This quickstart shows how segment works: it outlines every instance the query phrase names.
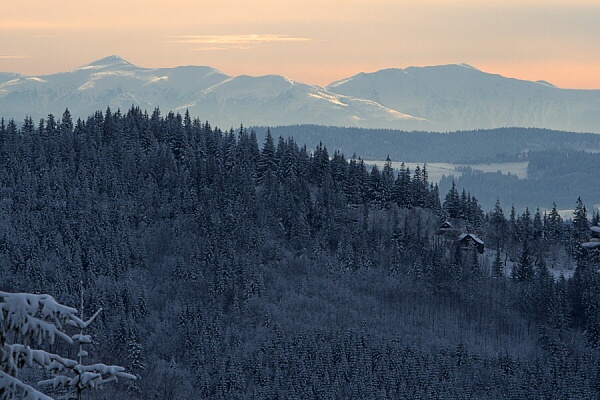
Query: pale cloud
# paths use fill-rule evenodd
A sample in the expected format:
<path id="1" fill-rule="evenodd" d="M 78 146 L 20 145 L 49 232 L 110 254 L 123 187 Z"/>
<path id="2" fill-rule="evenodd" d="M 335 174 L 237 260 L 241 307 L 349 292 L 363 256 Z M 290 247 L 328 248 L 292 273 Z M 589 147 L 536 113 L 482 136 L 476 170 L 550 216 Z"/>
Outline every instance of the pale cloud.
<path id="1" fill-rule="evenodd" d="M 192 64 L 213 66 L 229 74 L 283 74 L 295 80 L 322 85 L 362 71 L 373 71 L 384 68 L 466 62 L 487 71 L 515 77 L 543 79 L 563 87 L 600 87 L 600 2 L 596 0 L 337 0 L 232 0 L 224 1 L 172 0 L 104 0 L 100 8 L 97 2 L 77 0 L 0 0 L 2 7 L 0 22 L 0 70 L 8 69 L 35 75 L 68 70 L 109 54 L 117 54 L 141 66 L 154 67 L 169 67 Z M 32 56 L 24 59 L 6 57 L 25 53 Z M 239 63 L 241 53 L 245 62 Z"/>
<path id="2" fill-rule="evenodd" d="M 47 38 L 52 39 L 58 38 L 61 36 L 57 35 L 45 35 L 27 34 L 5 33 L 0 33 L 0 37 L 8 38 L 29 39 Z"/>
<path id="3" fill-rule="evenodd" d="M 307 42 L 311 39 L 304 37 L 296 37 L 288 35 L 270 34 L 249 34 L 245 35 L 193 35 L 171 36 L 171 42 L 185 44 L 200 45 L 193 50 L 200 51 L 227 50 L 231 49 L 245 50 L 254 48 L 259 45 L 277 43 L 302 42 Z"/>
<path id="4" fill-rule="evenodd" d="M 33 32 L 42 31 L 71 30 L 83 28 L 90 25 L 80 20 L 59 21 L 37 20 L 33 19 L 29 20 L 19 20 L 15 19 L 13 20 L 5 20 L 0 27 L 0 31 L 9 32 L 14 35 L 23 35 L 18 32 Z M 46 34 L 41 36 L 47 36 Z"/>
<path id="5" fill-rule="evenodd" d="M 231 50 L 247 50 L 252 49 L 255 47 L 253 46 L 240 46 L 234 45 L 236 46 L 207 46 L 197 47 L 192 50 L 197 51 L 212 51 Z"/>
<path id="6" fill-rule="evenodd" d="M 0 59 L 8 60 L 15 59 L 15 60 L 22 59 L 28 59 L 31 57 L 19 55 L 1 55 L 0 53 Z"/>

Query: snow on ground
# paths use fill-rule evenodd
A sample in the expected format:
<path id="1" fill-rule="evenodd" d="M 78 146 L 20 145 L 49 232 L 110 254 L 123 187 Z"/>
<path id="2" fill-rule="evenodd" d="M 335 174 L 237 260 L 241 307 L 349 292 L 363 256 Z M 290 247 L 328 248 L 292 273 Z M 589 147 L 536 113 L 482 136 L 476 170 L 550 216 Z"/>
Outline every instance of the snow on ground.
<path id="1" fill-rule="evenodd" d="M 508 174 L 510 171 L 510 174 L 515 175 L 520 179 L 527 179 L 527 173 L 528 161 L 521 162 L 497 163 L 484 164 L 464 165 L 458 165 L 471 167 L 473 170 L 477 170 L 485 172 L 497 172 L 499 171 L 504 174 Z"/>
<path id="2" fill-rule="evenodd" d="M 555 279 L 559 279 L 562 274 L 567 279 L 572 277 L 576 268 L 576 264 L 574 260 L 562 251 L 561 253 L 551 256 L 547 262 L 547 267 L 549 272 Z M 512 261 L 507 257 L 505 252 L 501 252 L 501 257 L 504 262 L 504 267 L 503 272 L 506 277 L 510 278 L 513 268 L 518 260 Z M 484 265 L 486 265 L 491 269 L 495 256 L 495 250 L 486 248 L 483 258 Z"/>
<path id="3" fill-rule="evenodd" d="M 557 211 L 563 220 L 569 220 L 573 218 L 574 213 L 574 209 L 559 209 L 561 210 L 557 210 Z M 592 218 L 593 212 L 600 212 L 600 204 L 594 204 L 590 207 L 587 207 L 588 219 Z M 549 211 L 551 210 L 546 210 Z"/>

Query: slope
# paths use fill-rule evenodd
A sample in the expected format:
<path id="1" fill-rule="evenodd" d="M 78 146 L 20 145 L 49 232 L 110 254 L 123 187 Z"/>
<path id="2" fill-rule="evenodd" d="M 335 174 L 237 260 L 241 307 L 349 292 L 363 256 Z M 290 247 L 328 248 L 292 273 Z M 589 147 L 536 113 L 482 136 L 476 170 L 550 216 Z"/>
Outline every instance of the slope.
<path id="1" fill-rule="evenodd" d="M 378 102 L 387 107 L 393 108 L 432 121 L 437 131 L 444 131 L 518 126 L 546 128 L 562 130 L 600 132 L 600 90 L 578 90 L 557 88 L 545 82 L 533 82 L 508 78 L 484 72 L 465 64 L 448 65 L 425 67 L 411 67 L 404 69 L 389 69 L 366 74 L 362 73 L 343 80 L 334 82 L 327 86 L 330 91 L 350 96 L 360 96 Z"/>

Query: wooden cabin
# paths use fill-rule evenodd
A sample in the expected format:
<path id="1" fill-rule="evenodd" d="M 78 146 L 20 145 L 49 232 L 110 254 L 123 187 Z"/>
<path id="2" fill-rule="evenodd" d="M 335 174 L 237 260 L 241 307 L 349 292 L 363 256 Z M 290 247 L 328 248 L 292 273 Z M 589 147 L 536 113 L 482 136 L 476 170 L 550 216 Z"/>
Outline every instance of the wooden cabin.
<path id="1" fill-rule="evenodd" d="M 437 229 L 436 234 L 441 235 L 449 232 L 453 232 L 455 229 L 451 222 L 449 221 L 444 221 Z"/>
<path id="2" fill-rule="evenodd" d="M 483 254 L 485 250 L 485 245 L 483 241 L 479 237 L 474 234 L 470 233 L 462 233 L 457 239 L 458 244 L 463 248 L 467 248 L 471 245 L 475 246 L 479 254 Z"/>

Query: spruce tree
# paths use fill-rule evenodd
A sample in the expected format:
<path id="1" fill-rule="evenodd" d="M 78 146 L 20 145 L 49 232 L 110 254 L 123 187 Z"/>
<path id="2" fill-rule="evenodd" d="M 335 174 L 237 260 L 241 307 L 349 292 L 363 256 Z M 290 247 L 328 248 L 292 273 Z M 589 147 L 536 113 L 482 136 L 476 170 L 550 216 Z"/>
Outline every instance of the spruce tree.
<path id="1" fill-rule="evenodd" d="M 410 171 L 403 162 L 400 167 L 397 176 L 394 186 L 394 195 L 397 203 L 399 207 L 405 208 L 410 206 L 412 202 L 411 195 L 411 182 Z"/>
<path id="2" fill-rule="evenodd" d="M 508 228 L 507 223 L 502 207 L 501 207 L 499 199 L 497 199 L 494 208 L 490 217 L 490 231 L 489 236 L 494 244 L 498 249 L 502 248 L 504 243 L 506 243 L 508 234 Z"/>
<path id="3" fill-rule="evenodd" d="M 492 266 L 492 271 L 493 277 L 497 278 L 501 278 L 503 275 L 503 262 L 501 258 L 500 248 L 498 247 L 497 247 L 494 260 Z"/>
<path id="4" fill-rule="evenodd" d="M 443 208 L 448 218 L 453 219 L 460 217 L 460 210 L 461 206 L 460 197 L 456 188 L 455 182 L 453 179 L 452 183 L 451 188 L 447 194 L 446 193 L 445 199 L 443 203 Z"/>
<path id="5" fill-rule="evenodd" d="M 562 234 L 562 219 L 559 213 L 558 214 L 556 203 L 553 203 L 553 206 L 551 210 L 546 219 L 547 223 L 544 226 L 544 237 L 548 242 L 553 243 L 560 241 Z"/>
<path id="6" fill-rule="evenodd" d="M 274 142 L 269 129 L 268 128 L 266 135 L 264 144 L 257 165 L 258 183 L 262 184 L 266 181 L 267 175 L 273 175 L 277 168 L 277 163 L 275 153 L 275 149 Z"/>
<path id="7" fill-rule="evenodd" d="M 383 193 L 382 194 L 383 200 L 387 206 L 391 202 L 393 198 L 394 184 L 394 173 L 391 161 L 388 154 L 381 176 L 382 182 L 382 189 Z"/>
<path id="8" fill-rule="evenodd" d="M 513 268 L 512 275 L 513 279 L 522 282 L 528 282 L 532 280 L 534 275 L 534 271 L 529 248 L 528 241 L 524 241 L 522 247 L 522 251 L 518 261 Z"/>
<path id="9" fill-rule="evenodd" d="M 533 235 L 534 239 L 538 240 L 542 239 L 543 233 L 543 224 L 540 210 L 537 208 L 533 221 Z"/>
<path id="10" fill-rule="evenodd" d="M 62 116 L 61 122 L 60 125 L 60 133 L 63 135 L 69 134 L 73 132 L 73 122 L 72 117 L 68 109 L 69 108 L 66 108 Z"/>
<path id="11" fill-rule="evenodd" d="M 581 197 L 578 197 L 573 215 L 573 220 L 572 236 L 573 240 L 580 242 L 585 241 L 589 239 L 589 223 L 587 215 L 587 211 L 585 206 L 582 201 Z"/>
<path id="12" fill-rule="evenodd" d="M 477 246 L 473 245 L 471 249 L 471 262 L 470 260 L 471 267 L 471 274 L 474 279 L 478 282 L 482 281 L 483 276 L 483 272 L 479 262 L 479 258 L 478 253 Z"/>

